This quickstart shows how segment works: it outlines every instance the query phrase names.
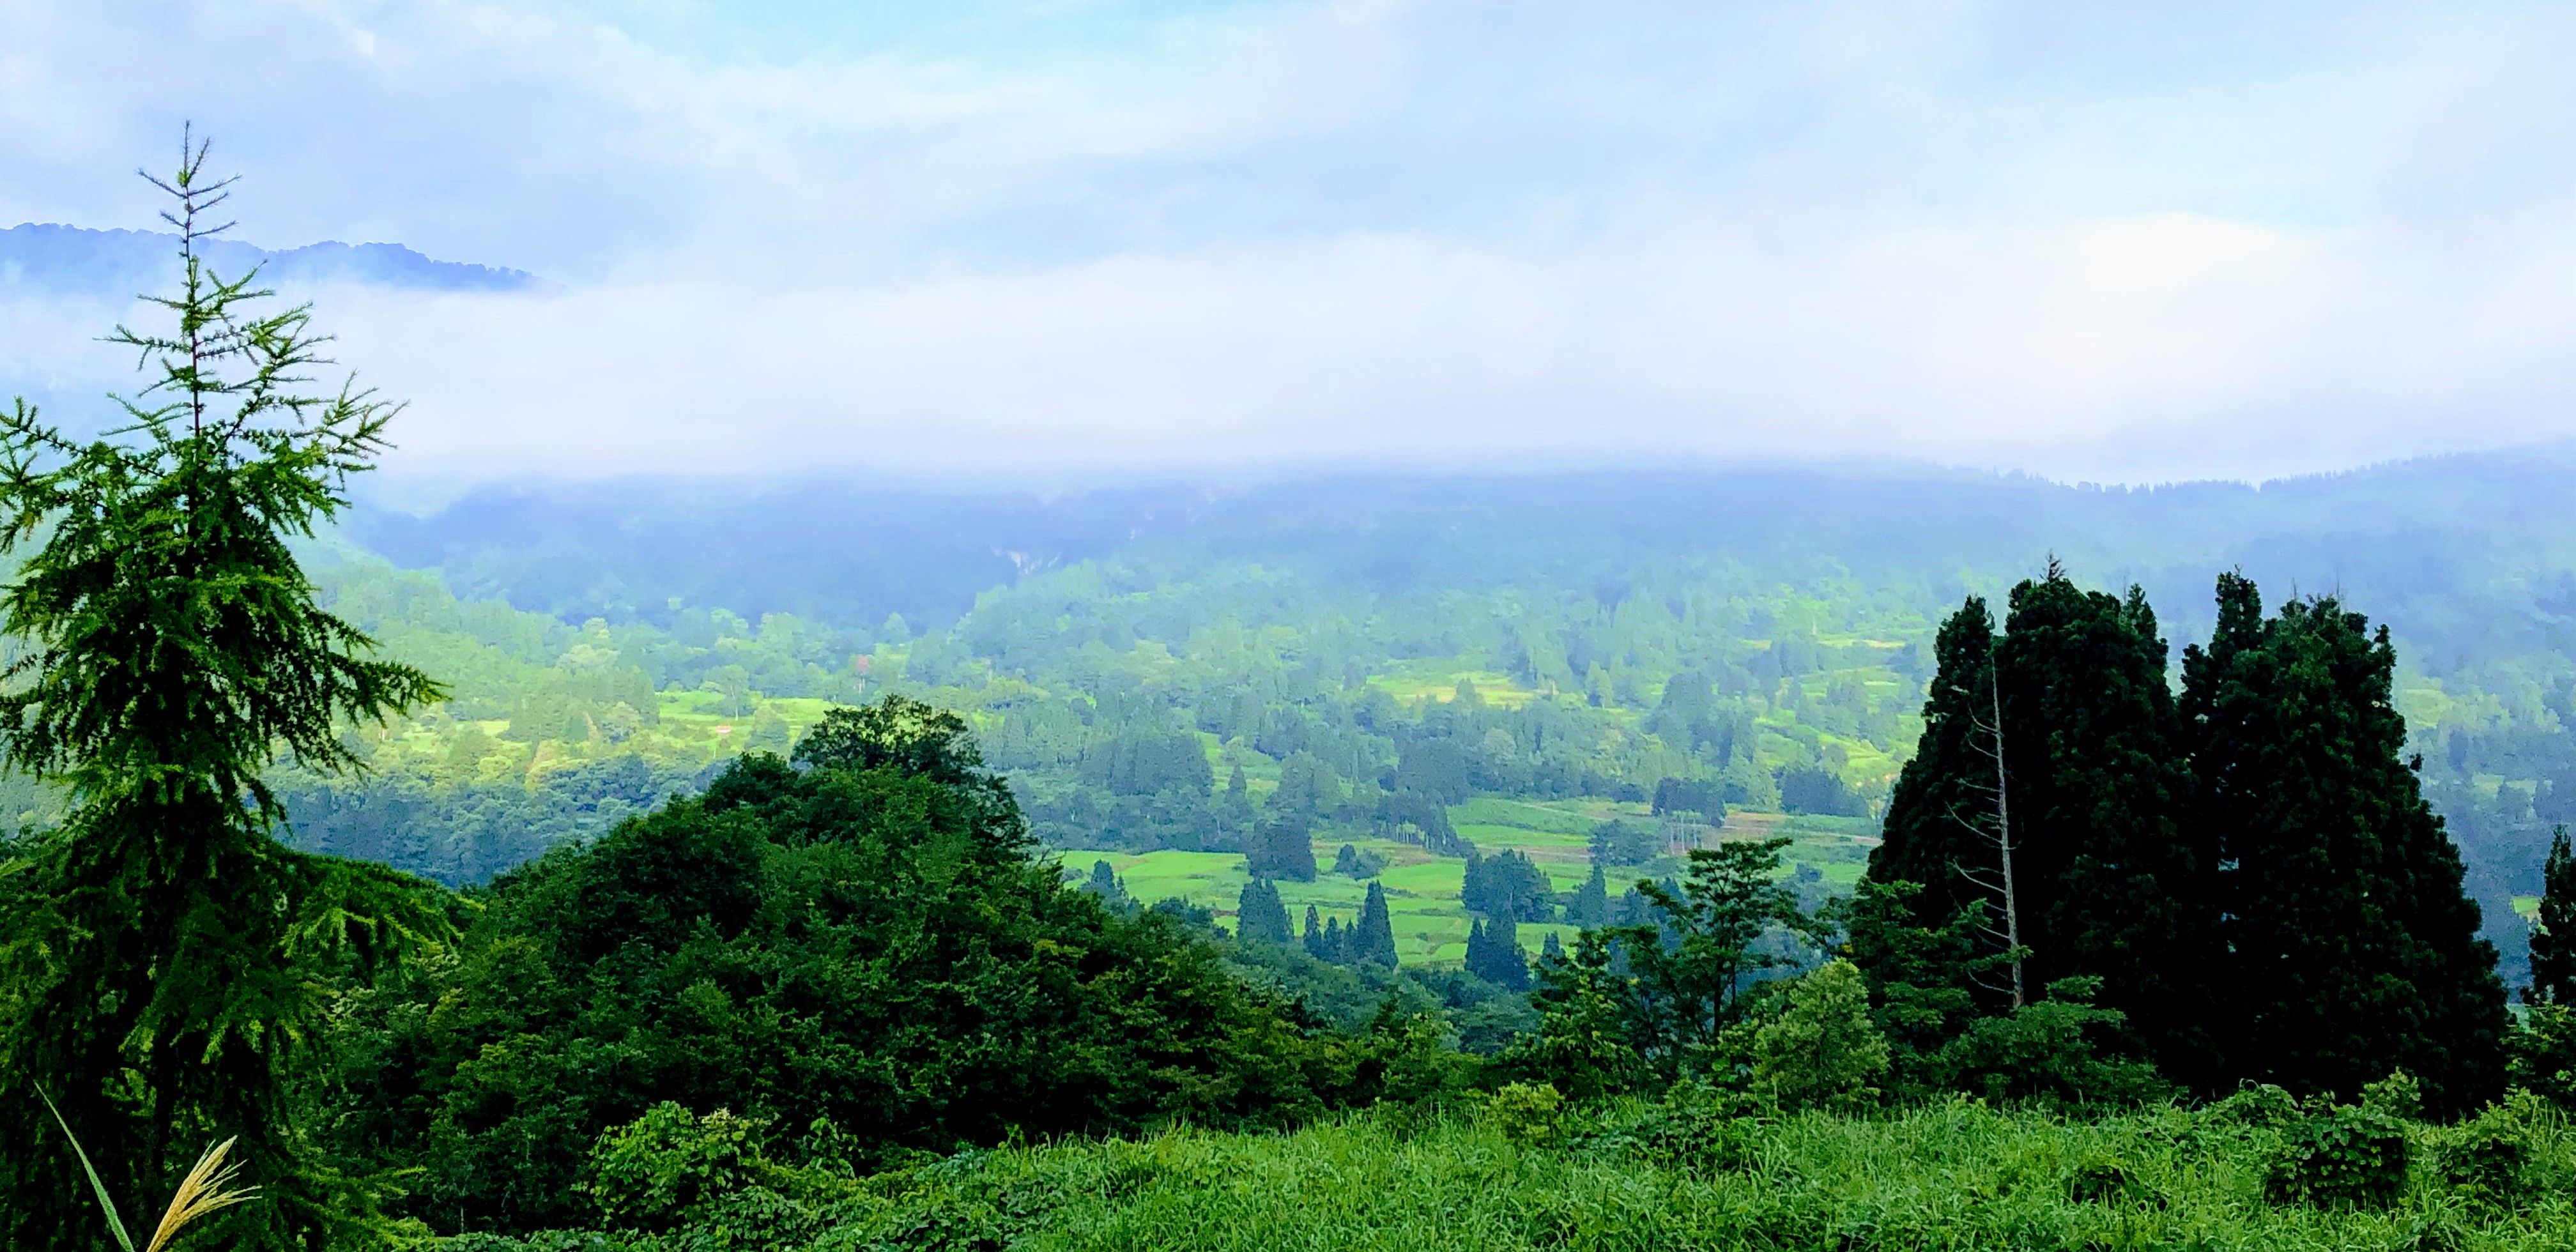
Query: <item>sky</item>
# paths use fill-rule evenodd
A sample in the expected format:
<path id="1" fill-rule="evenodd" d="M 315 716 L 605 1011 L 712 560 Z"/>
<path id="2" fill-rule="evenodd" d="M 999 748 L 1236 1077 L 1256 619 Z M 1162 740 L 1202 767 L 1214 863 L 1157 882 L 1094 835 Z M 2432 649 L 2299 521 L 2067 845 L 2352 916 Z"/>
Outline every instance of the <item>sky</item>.
<path id="1" fill-rule="evenodd" d="M 542 294 L 440 296 L 348 287 L 316 294 L 342 361 L 410 408 L 397 427 L 397 469 L 469 477 L 890 472 L 1022 479 L 1339 465 L 1506 469 L 1817 457 L 1904 457 L 2102 482 L 2271 476 L 2576 435 L 2576 15 L 2571 5 L 1542 2 L 1399 0 L 1224 4 L 947 0 L 937 3 L 0 0 L 0 220 L 146 228 L 159 206 L 132 170 L 171 164 L 183 119 L 214 137 L 216 165 L 241 176 L 238 237 L 267 246 L 382 241 L 552 279 Z M 0 301 L 0 368 L 86 383 L 124 368 L 88 340 L 127 309 Z"/>

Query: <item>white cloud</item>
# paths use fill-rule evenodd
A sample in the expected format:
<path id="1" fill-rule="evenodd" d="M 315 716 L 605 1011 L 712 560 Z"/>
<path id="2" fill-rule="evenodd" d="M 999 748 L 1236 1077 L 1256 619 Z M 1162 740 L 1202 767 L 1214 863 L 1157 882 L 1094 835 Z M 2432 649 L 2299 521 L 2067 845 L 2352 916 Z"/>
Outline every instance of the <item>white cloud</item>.
<path id="1" fill-rule="evenodd" d="M 2576 384 L 2567 291 L 2576 256 L 2515 252 L 2505 265 L 2412 265 L 2420 240 L 2367 233 L 2301 234 L 2190 216 L 2162 215 L 2010 230 L 1924 231 L 1753 248 L 1713 223 L 1533 260 L 1415 236 L 1374 236 L 1094 262 L 1011 276 L 788 292 L 726 285 L 618 285 L 550 299 L 357 296 L 336 308 L 356 363 L 419 404 L 403 437 L 408 465 L 489 473 L 532 464 L 592 473 L 876 466 L 928 472 L 988 468 L 1023 476 L 1312 458 L 1487 466 L 1542 456 L 1625 462 L 1669 457 L 1876 452 L 2111 478 L 2290 472 L 2408 452 L 2566 435 Z M 2565 218 L 2526 227 L 2564 235 Z"/>
<path id="2" fill-rule="evenodd" d="M 831 40 L 764 57 L 688 24 L 648 31 L 569 6 L 367 0 L 110 10 L 1 0 L 0 129 L 0 215 L 139 225 L 149 209 L 114 172 L 165 148 L 174 119 L 194 111 L 251 173 L 241 205 L 250 239 L 392 238 L 457 259 L 526 266 L 572 282 L 559 298 L 328 293 L 323 317 L 374 380 L 413 399 L 403 463 L 473 473 L 814 469 L 843 463 L 1042 474 L 1285 458 L 1430 462 L 1882 452 L 2102 478 L 2290 472 L 2422 451 L 2576 434 L 2576 88 L 2563 73 L 2576 21 L 2550 9 L 2161 11 L 2155 24 L 2057 6 L 1335 3 L 1231 9 L 1021 47 Z M 42 312 L 15 310 L 0 371 L 94 369 Z"/>

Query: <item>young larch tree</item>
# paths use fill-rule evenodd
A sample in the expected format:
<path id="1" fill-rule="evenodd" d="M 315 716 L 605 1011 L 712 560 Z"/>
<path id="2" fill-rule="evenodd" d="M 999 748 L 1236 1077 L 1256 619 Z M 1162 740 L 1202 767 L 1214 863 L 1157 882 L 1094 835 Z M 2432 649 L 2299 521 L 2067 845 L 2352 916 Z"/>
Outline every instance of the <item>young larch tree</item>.
<path id="1" fill-rule="evenodd" d="M 324 358 L 306 306 L 274 307 L 253 273 L 219 278 L 200 256 L 230 182 L 206 176 L 206 144 L 184 141 L 176 174 L 150 180 L 170 197 L 182 264 L 176 294 L 150 301 L 168 324 L 146 332 L 119 326 L 108 341 L 134 350 L 150 378 L 106 435 L 82 441 L 44 423 L 22 400 L 0 417 L 0 547 L 27 550 L 15 581 L 0 590 L 0 621 L 16 648 L 0 698 L 0 760 L 65 788 L 70 812 L 0 884 L 0 1076 L 50 1095 L 116 1196 L 163 1194 L 206 1142 L 231 1136 L 263 1200 L 224 1213 L 214 1230 L 227 1248 L 317 1246 L 370 1210 L 364 1190 L 309 1157 L 290 1127 L 289 1082 L 312 1048 L 333 972 L 439 932 L 443 915 L 426 885 L 384 868 L 293 852 L 275 837 L 284 813 L 262 776 L 280 752 L 325 774 L 361 768 L 341 731 L 437 700 L 440 688 L 416 669 L 371 657 L 371 640 L 320 605 L 290 546 L 344 506 L 346 479 L 371 465 L 397 407 L 347 383 L 330 392 L 307 391 Z M 71 1151 L 29 1098 L 0 1100 L 0 1245 L 23 1250 L 96 1248 L 100 1222 Z"/>

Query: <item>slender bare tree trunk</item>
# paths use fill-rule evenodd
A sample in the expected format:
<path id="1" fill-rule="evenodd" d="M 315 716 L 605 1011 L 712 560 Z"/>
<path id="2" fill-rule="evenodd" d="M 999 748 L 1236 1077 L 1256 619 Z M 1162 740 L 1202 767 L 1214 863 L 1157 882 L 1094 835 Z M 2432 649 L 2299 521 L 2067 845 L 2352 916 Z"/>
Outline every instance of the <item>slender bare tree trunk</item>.
<path id="1" fill-rule="evenodd" d="M 1990 698 L 1992 710 L 1998 835 L 2006 942 L 2013 955 L 2011 963 L 2011 991 L 2013 1007 L 2017 1010 L 2025 1005 L 2024 964 L 2021 955 L 2012 835 L 2009 817 L 2004 731 L 2000 708 L 1999 663 L 1990 663 Z"/>

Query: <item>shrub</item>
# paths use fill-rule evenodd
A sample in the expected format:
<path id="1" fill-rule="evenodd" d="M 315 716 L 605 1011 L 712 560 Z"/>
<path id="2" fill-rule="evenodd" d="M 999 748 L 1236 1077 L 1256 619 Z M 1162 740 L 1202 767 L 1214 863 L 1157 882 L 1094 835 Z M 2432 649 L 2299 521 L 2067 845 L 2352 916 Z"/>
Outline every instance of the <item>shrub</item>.
<path id="1" fill-rule="evenodd" d="M 1553 1085 L 1513 1083 L 1499 1088 L 1485 1104 L 1486 1117 L 1505 1138 L 1515 1143 L 1534 1146 L 1550 1146 L 1563 1138 L 1565 1118 L 1565 1100 Z"/>
<path id="2" fill-rule="evenodd" d="M 1751 1099 L 1741 1093 L 1697 1083 L 1687 1083 L 1674 1087 L 1660 1104 L 1611 1137 L 1619 1147 L 1655 1163 L 1675 1168 L 1727 1171 L 1743 1168 L 1751 1159 L 1762 1129 Z"/>
<path id="3" fill-rule="evenodd" d="M 2523 1110 L 2510 1103 L 2505 1106 L 2491 1106 L 2474 1119 L 2443 1131 L 2433 1143 L 2436 1168 L 2444 1183 L 2473 1202 L 2483 1204 L 2510 1204 L 2530 1191 L 2532 1156 L 2530 1126 Z M 2519 1101 L 2536 1100 L 2526 1093 L 2516 1093 Z"/>
<path id="4" fill-rule="evenodd" d="M 1848 960 L 1835 960 L 1795 980 L 1786 991 L 1787 1004 L 1781 1015 L 1759 1028 L 1752 1045 L 1756 1088 L 1769 1091 L 1786 1109 L 1822 1108 L 1852 1110 L 1877 1103 L 1880 1093 L 1875 1084 L 1889 1069 L 1889 1044 L 1868 1016 L 1868 991 L 1859 969 Z"/>
<path id="5" fill-rule="evenodd" d="M 760 1136 L 766 1124 L 719 1109 L 700 1118 L 673 1102 L 661 1102 L 631 1123 L 604 1132 L 592 1150 L 587 1191 L 610 1229 L 668 1229 L 707 1203 L 754 1185 L 771 1173 L 762 1155 Z"/>
<path id="6" fill-rule="evenodd" d="M 2513 1085 L 2530 1091 L 2562 1109 L 2576 1109 L 2576 1009 L 2568 1005 L 2546 1003 L 2529 1005 L 2526 1020 L 2508 1035 L 2509 1073 Z"/>
<path id="7" fill-rule="evenodd" d="M 2284 1127 L 2297 1121 L 2301 1115 L 2297 1100 L 2281 1087 L 2270 1084 L 2248 1084 L 2235 1093 L 2213 1104 L 2209 1111 L 2212 1118 L 2226 1124 L 2269 1129 Z"/>
<path id="8" fill-rule="evenodd" d="M 2361 1101 L 2362 1106 L 2401 1120 L 2416 1120 L 2422 1117 L 2423 1101 L 2421 1084 L 2411 1075 L 2402 1070 L 2391 1074 L 2387 1079 L 2364 1085 Z"/>
<path id="9" fill-rule="evenodd" d="M 2266 1194 L 2275 1202 L 2321 1207 L 2379 1207 L 2393 1201 L 2403 1189 L 2407 1177 L 2408 1144 L 2404 1123 L 2382 1111 L 2364 1106 L 2345 1106 L 2321 1110 L 2289 1128 L 2269 1167 Z"/>
<path id="10" fill-rule="evenodd" d="M 2043 998 L 2006 1015 L 1979 1018 L 1943 1049 L 1935 1063 L 1953 1087 L 1998 1102 L 2026 1099 L 2084 1104 L 2141 1104 L 2161 1098 L 2171 1090 L 2148 1063 L 2109 1054 L 2109 1043 L 2126 1024 L 2125 1013 L 2092 1005 L 2101 979 L 2080 976 L 2052 982 Z"/>

